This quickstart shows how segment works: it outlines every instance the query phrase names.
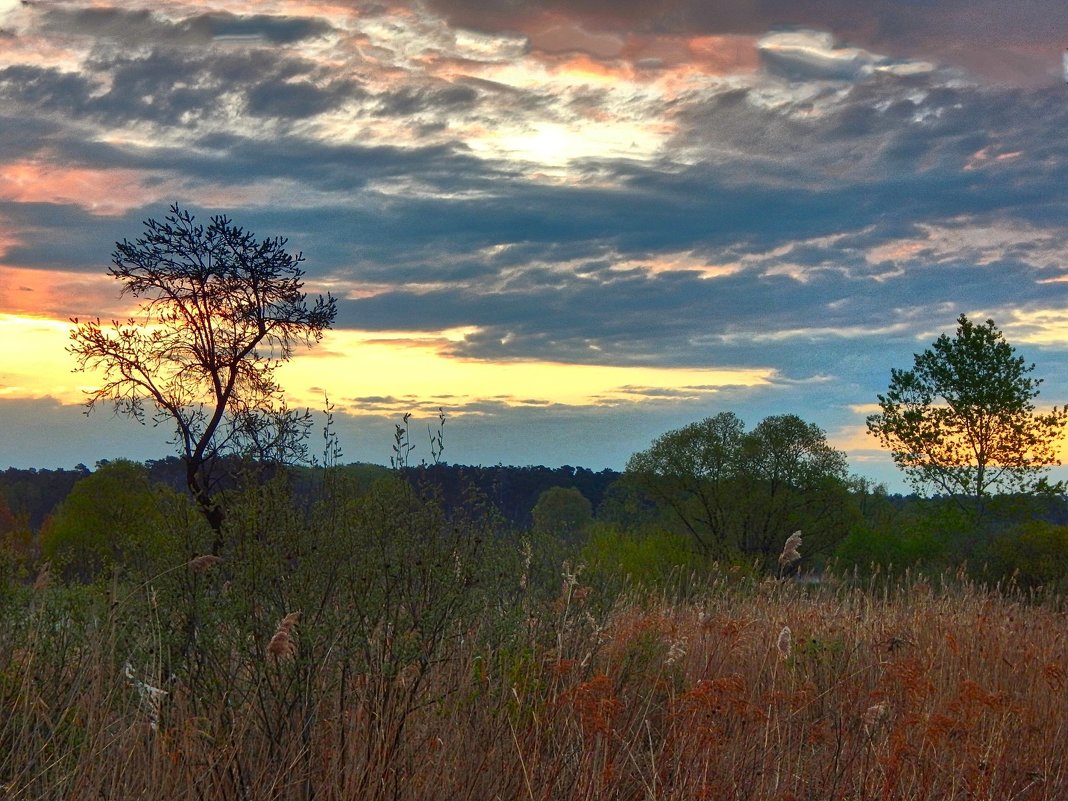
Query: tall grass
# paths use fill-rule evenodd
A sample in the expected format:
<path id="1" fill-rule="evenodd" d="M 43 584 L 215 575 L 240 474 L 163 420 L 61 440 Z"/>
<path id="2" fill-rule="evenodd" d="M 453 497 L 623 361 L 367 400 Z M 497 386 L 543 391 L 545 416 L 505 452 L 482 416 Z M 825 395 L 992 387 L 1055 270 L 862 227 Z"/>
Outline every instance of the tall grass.
<path id="1" fill-rule="evenodd" d="M 558 565 L 551 591 L 535 587 L 530 547 L 497 540 L 479 517 L 449 518 L 394 486 L 353 504 L 301 516 L 261 494 L 236 518 L 244 533 L 221 561 L 189 558 L 142 580 L 115 576 L 90 588 L 43 581 L 7 605 L 0 630 L 0 799 L 19 799 L 737 799 L 741 801 L 820 799 L 1063 799 L 1068 797 L 1068 621 L 1060 602 L 978 587 L 961 577 L 856 586 L 847 582 L 817 586 L 711 571 L 675 599 L 631 588 L 611 597 L 585 586 L 579 565 Z"/>

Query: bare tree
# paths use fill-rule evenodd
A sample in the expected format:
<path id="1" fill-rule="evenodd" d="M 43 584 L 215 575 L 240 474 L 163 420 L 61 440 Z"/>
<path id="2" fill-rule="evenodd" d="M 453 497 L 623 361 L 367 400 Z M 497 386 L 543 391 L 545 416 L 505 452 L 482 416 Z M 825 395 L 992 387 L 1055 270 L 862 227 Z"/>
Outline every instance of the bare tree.
<path id="1" fill-rule="evenodd" d="M 213 216 L 206 227 L 196 224 L 193 215 L 174 204 L 163 221 L 147 220 L 142 238 L 117 243 L 109 273 L 123 284 L 122 293 L 140 299 L 138 314 L 124 323 L 72 320 L 70 352 L 77 358 L 79 370 L 100 370 L 104 383 L 88 393 L 87 413 L 101 403 L 113 403 L 117 414 L 175 425 L 175 443 L 185 464 L 188 488 L 216 534 L 216 549 L 221 548 L 224 512 L 217 498 L 217 482 L 212 470 L 220 456 L 243 455 L 287 461 L 303 455 L 310 415 L 289 410 L 274 375 L 278 366 L 292 357 L 294 345 L 312 346 L 336 317 L 336 302 L 328 293 L 309 304 L 303 290 L 302 253 L 289 254 L 285 237 L 258 239 L 223 216 Z"/>

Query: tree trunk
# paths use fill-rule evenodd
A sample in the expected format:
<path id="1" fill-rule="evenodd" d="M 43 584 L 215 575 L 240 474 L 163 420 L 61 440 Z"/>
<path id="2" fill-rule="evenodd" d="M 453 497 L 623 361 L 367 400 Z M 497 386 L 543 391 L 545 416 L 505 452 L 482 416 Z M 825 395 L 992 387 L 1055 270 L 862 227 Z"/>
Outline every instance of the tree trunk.
<path id="1" fill-rule="evenodd" d="M 201 471 L 204 466 L 204 461 L 186 458 L 186 471 L 187 485 L 200 510 L 214 533 L 213 542 L 211 552 L 215 555 L 219 555 L 223 545 L 223 537 L 222 532 L 224 517 L 224 510 L 213 498 L 206 485 L 201 479 Z"/>

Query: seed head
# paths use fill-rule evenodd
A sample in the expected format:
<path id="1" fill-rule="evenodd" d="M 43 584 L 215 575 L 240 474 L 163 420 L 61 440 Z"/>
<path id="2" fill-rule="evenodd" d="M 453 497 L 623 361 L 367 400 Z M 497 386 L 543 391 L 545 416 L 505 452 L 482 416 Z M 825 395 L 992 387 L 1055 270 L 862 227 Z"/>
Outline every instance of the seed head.
<path id="1" fill-rule="evenodd" d="M 788 658 L 790 654 L 792 641 L 792 634 L 789 626 L 784 626 L 780 633 L 777 643 L 777 649 L 783 659 Z"/>
<path id="2" fill-rule="evenodd" d="M 206 554 L 195 557 L 189 561 L 188 566 L 195 573 L 203 573 L 211 569 L 223 561 L 222 557 L 212 554 Z"/>
<path id="3" fill-rule="evenodd" d="M 801 559 L 800 549 L 802 542 L 801 530 L 792 533 L 785 542 L 783 551 L 779 558 L 779 564 L 783 567 L 787 566 Z"/>
<path id="4" fill-rule="evenodd" d="M 267 654 L 276 659 L 295 657 L 296 652 L 296 643 L 294 637 L 294 630 L 300 617 L 301 613 L 298 611 L 287 614 L 280 622 L 267 647 Z"/>
<path id="5" fill-rule="evenodd" d="M 888 715 L 888 709 L 886 703 L 879 703 L 869 707 L 862 717 L 865 732 L 870 736 L 886 718 Z"/>

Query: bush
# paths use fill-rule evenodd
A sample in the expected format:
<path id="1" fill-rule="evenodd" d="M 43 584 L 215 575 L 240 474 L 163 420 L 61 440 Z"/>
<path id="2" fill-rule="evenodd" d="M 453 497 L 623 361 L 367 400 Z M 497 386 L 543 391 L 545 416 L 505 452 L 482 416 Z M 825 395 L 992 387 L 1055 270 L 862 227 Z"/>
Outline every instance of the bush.
<path id="1" fill-rule="evenodd" d="M 145 466 L 124 459 L 101 464 L 95 472 L 78 481 L 41 534 L 43 556 L 61 567 L 66 575 L 88 581 L 115 566 L 127 565 L 151 572 L 155 566 L 164 563 L 170 557 L 164 519 L 160 506 L 161 493 L 170 491 L 154 487 Z"/>
<path id="2" fill-rule="evenodd" d="M 1041 586 L 1060 591 L 1068 590 L 1068 527 L 1034 519 L 1022 524 L 1000 535 L 991 543 L 989 569 L 994 579 L 1005 579 L 1013 577 L 1019 585 L 1028 588 L 1036 588 Z"/>
<path id="3" fill-rule="evenodd" d="M 607 586 L 617 585 L 624 581 L 649 588 L 662 587 L 681 573 L 690 573 L 704 565 L 704 559 L 694 550 L 692 539 L 686 535 L 668 531 L 660 527 L 650 526 L 635 532 L 626 532 L 609 523 L 594 523 L 590 528 L 589 538 L 581 553 L 582 561 L 586 563 L 589 578 Z"/>
<path id="4" fill-rule="evenodd" d="M 909 568 L 934 568 L 941 565 L 946 555 L 945 541 L 932 529 L 918 525 L 901 528 L 882 529 L 862 528 L 854 529 L 839 545 L 835 551 L 835 561 L 839 569 L 856 570 L 863 575 L 876 568 L 884 573 L 900 573 Z"/>

